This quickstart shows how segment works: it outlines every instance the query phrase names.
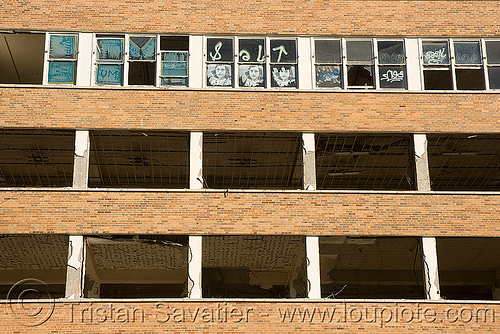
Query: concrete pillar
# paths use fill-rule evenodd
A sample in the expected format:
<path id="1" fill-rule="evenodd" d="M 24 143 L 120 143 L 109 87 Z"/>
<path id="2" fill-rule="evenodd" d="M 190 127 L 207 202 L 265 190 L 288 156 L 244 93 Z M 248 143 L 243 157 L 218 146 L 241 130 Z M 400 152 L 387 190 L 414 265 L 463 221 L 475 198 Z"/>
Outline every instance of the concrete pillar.
<path id="1" fill-rule="evenodd" d="M 189 279 L 188 284 L 189 298 L 202 298 L 202 236 L 189 236 L 189 246 L 190 250 L 189 257 L 189 268 L 188 268 L 190 280 Z"/>
<path id="2" fill-rule="evenodd" d="M 83 262 L 83 255 L 84 249 L 83 236 L 69 236 L 69 244 L 68 257 L 67 268 L 66 285 L 65 298 L 70 299 L 79 299 L 83 297 L 83 273 L 84 269 Z"/>
<path id="3" fill-rule="evenodd" d="M 417 191 L 431 191 L 430 182 L 430 178 L 428 162 L 427 145 L 427 140 L 425 134 L 414 134 L 414 145 L 415 159 L 416 171 Z"/>
<path id="4" fill-rule="evenodd" d="M 188 71 L 189 79 L 188 86 L 192 88 L 202 88 L 204 80 L 203 75 L 203 65 L 204 67 L 203 56 L 204 52 L 203 45 L 203 36 L 189 36 L 189 58 Z"/>
<path id="5" fill-rule="evenodd" d="M 202 150 L 203 142 L 203 132 L 191 132 L 190 137 L 190 174 L 189 181 L 190 189 L 203 189 L 203 177 L 202 162 L 203 154 Z"/>
<path id="6" fill-rule="evenodd" d="M 84 249 L 84 271 L 83 275 L 84 279 L 84 284 L 83 288 L 84 292 L 84 296 L 91 298 L 99 298 L 100 294 L 100 282 L 95 266 L 95 262 L 91 253 L 89 244 L 85 242 Z"/>
<path id="7" fill-rule="evenodd" d="M 422 239 L 423 261 L 426 298 L 432 300 L 436 300 L 440 299 L 440 287 L 438 271 L 437 251 L 436 246 L 436 239 L 433 237 L 423 237 Z"/>
<path id="8" fill-rule="evenodd" d="M 79 33 L 78 42 L 77 70 L 76 77 L 76 86 L 91 86 L 92 76 L 92 67 L 93 37 L 93 33 Z"/>
<path id="9" fill-rule="evenodd" d="M 85 130 L 76 130 L 75 141 L 74 165 L 73 176 L 73 188 L 84 189 L 88 187 L 89 163 L 90 144 L 89 135 L 89 131 Z"/>
<path id="10" fill-rule="evenodd" d="M 313 89 L 313 76 L 315 72 L 313 70 L 312 61 L 311 38 L 305 37 L 299 37 L 297 42 L 298 46 L 298 79 L 298 89 Z"/>
<path id="11" fill-rule="evenodd" d="M 423 89 L 421 68 L 420 63 L 420 50 L 419 43 L 417 38 L 405 38 L 406 59 L 407 73 L 407 84 L 408 90 L 421 90 Z"/>
<path id="12" fill-rule="evenodd" d="M 321 299 L 320 265 L 319 240 L 319 236 L 306 236 L 306 246 L 307 268 L 307 278 L 309 287 L 308 292 L 308 299 Z"/>
<path id="13" fill-rule="evenodd" d="M 303 190 L 316 190 L 316 174 L 315 151 L 315 138 L 314 133 L 302 133 L 303 163 Z"/>

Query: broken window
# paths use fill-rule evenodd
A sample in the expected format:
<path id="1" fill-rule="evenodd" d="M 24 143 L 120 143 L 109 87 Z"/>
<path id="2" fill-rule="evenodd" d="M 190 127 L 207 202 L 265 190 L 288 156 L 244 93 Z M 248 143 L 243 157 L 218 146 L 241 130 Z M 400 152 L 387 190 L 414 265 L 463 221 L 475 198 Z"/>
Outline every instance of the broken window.
<path id="1" fill-rule="evenodd" d="M 426 90 L 449 90 L 453 89 L 453 85 L 452 74 L 450 64 L 450 56 L 448 42 L 446 41 L 426 41 L 422 43 L 423 55 L 423 63 L 424 85 Z"/>
<path id="2" fill-rule="evenodd" d="M 112 131 L 101 130 L 90 132 L 91 144 L 89 178 L 89 187 L 156 188 L 188 188 L 189 144 L 189 133 L 185 132 L 135 131 Z"/>
<path id="3" fill-rule="evenodd" d="M 27 293 L 23 298 L 30 299 L 64 298 L 65 293 L 66 270 L 67 266 L 69 238 L 65 235 L 48 235 L 41 234 L 37 235 L 0 235 L 0 299 L 6 299 L 10 289 L 11 295 L 15 301 L 18 293 L 22 292 Z"/>
<path id="4" fill-rule="evenodd" d="M 128 85 L 148 85 L 155 86 L 156 70 L 156 36 L 129 36 L 128 71 Z"/>
<path id="5" fill-rule="evenodd" d="M 160 36 L 161 68 L 160 78 L 162 86 L 188 86 L 188 61 L 189 41 L 189 37 L 179 36 Z"/>
<path id="6" fill-rule="evenodd" d="M 73 166 L 73 162 L 75 142 L 75 135 L 74 131 L 59 130 L 48 130 L 0 129 L 0 187 L 68 187 L 72 185 Z"/>
<path id="7" fill-rule="evenodd" d="M 347 67 L 348 88 L 374 88 L 374 82 L 372 40 L 348 40 L 346 43 Z"/>
<path id="8" fill-rule="evenodd" d="M 265 39 L 261 38 L 259 39 L 238 39 L 238 46 L 239 52 L 238 51 L 239 68 L 239 87 L 266 87 L 266 56 Z"/>
<path id="9" fill-rule="evenodd" d="M 267 133 L 259 132 L 237 133 L 214 133 L 206 132 L 203 136 L 203 164 L 205 188 L 232 189 L 236 188 L 243 189 L 255 188 L 266 189 L 300 189 L 302 185 L 302 167 L 301 140 L 300 133 Z"/>
<path id="10" fill-rule="evenodd" d="M 233 87 L 233 69 L 234 65 L 233 44 L 233 38 L 207 38 L 207 67 L 206 71 L 207 75 L 207 86 L 229 87 Z"/>
<path id="11" fill-rule="evenodd" d="M 316 141 L 316 155 L 317 189 L 358 189 L 381 190 L 410 190 L 415 189 L 413 147 L 410 135 L 350 134 L 318 134 Z"/>
<path id="12" fill-rule="evenodd" d="M 78 54 L 77 45 L 78 39 L 77 35 L 61 35 L 50 35 L 49 40 L 50 45 L 48 55 L 48 71 L 47 82 L 50 84 L 75 84 L 76 76 L 77 52 Z"/>
<path id="13" fill-rule="evenodd" d="M 320 260 L 321 292 L 322 298 L 343 299 L 351 298 L 360 299 L 424 299 L 424 289 L 421 238 L 413 237 L 360 237 L 324 236 L 319 238 L 320 246 Z"/>
<path id="14" fill-rule="evenodd" d="M 85 258 L 86 273 L 84 285 L 84 296 L 92 298 L 171 298 L 188 296 L 188 276 L 189 248 L 187 236 L 165 235 L 114 235 L 112 236 L 90 236 L 85 238 L 86 247 Z"/>
<path id="15" fill-rule="evenodd" d="M 486 41 L 485 44 L 486 45 L 487 61 L 488 65 L 487 68 L 489 79 L 489 89 L 500 89 L 500 41 Z"/>
<path id="16" fill-rule="evenodd" d="M 432 190 L 465 191 L 496 191 L 500 190 L 500 136 L 496 135 L 480 134 L 446 134 L 427 135 L 428 143 L 429 169 Z"/>
<path id="17" fill-rule="evenodd" d="M 341 40 L 315 40 L 314 46 L 315 52 L 315 67 L 316 87 L 321 88 L 343 88 L 342 63 Z"/>
<path id="18" fill-rule="evenodd" d="M 306 264 L 305 259 L 305 237 L 299 236 L 263 236 L 250 235 L 246 236 L 203 236 L 203 265 L 202 282 L 203 298 L 307 298 Z"/>
<path id="19" fill-rule="evenodd" d="M 124 39 L 121 35 L 120 37 L 97 37 L 96 50 L 96 78 L 95 80 L 96 84 L 107 85 L 122 85 L 123 79 L 124 55 Z"/>
<path id="20" fill-rule="evenodd" d="M 270 64 L 271 74 L 271 87 L 297 87 L 298 72 L 297 71 L 297 48 L 295 39 L 270 39 L 270 51 L 271 55 L 270 59 L 271 65 Z"/>
<path id="21" fill-rule="evenodd" d="M 474 300 L 500 300 L 500 238 L 486 238 L 456 237 L 452 238 L 442 237 L 436 238 L 437 256 L 438 262 L 441 297 L 445 299 Z"/>
<path id="22" fill-rule="evenodd" d="M 0 84 L 42 84 L 44 60 L 45 40 L 45 35 L 40 33 L 13 33 L 0 33 Z"/>

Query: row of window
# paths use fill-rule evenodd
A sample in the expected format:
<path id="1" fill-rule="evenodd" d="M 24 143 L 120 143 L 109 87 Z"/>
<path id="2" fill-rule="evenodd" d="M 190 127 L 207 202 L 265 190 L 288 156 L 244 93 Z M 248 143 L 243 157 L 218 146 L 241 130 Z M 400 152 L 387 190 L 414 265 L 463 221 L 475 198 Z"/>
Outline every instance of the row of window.
<path id="1" fill-rule="evenodd" d="M 409 39 L 289 38 L 205 37 L 146 35 L 120 35 L 86 34 L 92 37 L 83 43 L 77 39 L 83 34 L 58 34 L 48 33 L 45 48 L 45 82 L 49 84 L 77 84 L 77 76 L 85 77 L 91 73 L 90 85 L 159 87 L 163 86 L 263 88 L 374 89 L 477 90 L 500 89 L 500 40 L 470 39 Z M 16 62 L 11 79 L 0 77 L 0 83 L 23 83 L 23 66 Z M 88 59 L 88 64 L 83 69 L 76 65 L 83 58 Z M 85 49 L 92 44 L 92 59 Z M 14 39 L 16 35 L 8 35 L 5 40 Z M 189 65 L 197 68 L 190 73 Z"/>

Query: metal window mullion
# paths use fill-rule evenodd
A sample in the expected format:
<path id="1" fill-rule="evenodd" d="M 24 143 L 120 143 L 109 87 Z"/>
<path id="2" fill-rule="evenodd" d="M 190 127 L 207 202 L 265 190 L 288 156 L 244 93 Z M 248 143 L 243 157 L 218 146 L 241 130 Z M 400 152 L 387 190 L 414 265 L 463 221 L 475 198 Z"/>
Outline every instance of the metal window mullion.
<path id="1" fill-rule="evenodd" d="M 236 35 L 233 40 L 233 55 L 234 53 L 233 62 L 234 66 L 233 67 L 233 79 L 234 77 L 233 87 L 238 88 L 239 86 L 239 39 Z"/>
<path id="2" fill-rule="evenodd" d="M 158 33 L 156 36 L 156 45 L 155 49 L 156 57 L 156 68 L 155 83 L 155 87 L 160 87 L 161 83 L 161 78 L 160 80 L 161 72 L 161 66 L 162 64 L 161 59 L 160 40 L 160 36 Z"/>
<path id="3" fill-rule="evenodd" d="M 44 62 L 43 69 L 42 84 L 44 85 L 48 85 L 48 74 L 49 62 L 50 42 L 50 33 L 46 32 L 45 35 L 45 43 Z"/>
<path id="4" fill-rule="evenodd" d="M 480 40 L 481 45 L 481 49 L 482 63 L 484 76 L 485 82 L 485 88 L 488 92 L 490 89 L 489 81 L 488 64 L 486 49 L 486 45 L 485 40 L 486 39 L 482 38 Z"/>
<path id="5" fill-rule="evenodd" d="M 271 88 L 271 75 L 272 77 L 271 70 L 270 58 L 271 56 L 270 39 L 269 37 L 265 37 L 265 53 L 266 79 L 266 84 L 265 88 Z"/>
<path id="6" fill-rule="evenodd" d="M 346 44 L 346 39 L 342 37 L 341 42 L 341 46 L 342 60 L 341 58 L 342 64 L 342 89 L 347 89 L 348 85 L 348 81 L 347 64 Z"/>
<path id="7" fill-rule="evenodd" d="M 380 89 L 379 79 L 378 70 L 379 63 L 378 56 L 378 43 L 376 38 L 372 38 L 372 52 L 373 72 L 374 89 L 378 90 L 379 89 Z"/>
<path id="8" fill-rule="evenodd" d="M 124 53 L 122 59 L 123 63 L 123 67 L 122 76 L 123 74 L 122 81 L 122 85 L 126 87 L 127 85 L 128 87 L 128 80 L 129 72 L 128 74 L 129 68 L 129 60 L 130 62 L 129 55 L 129 41 L 130 39 L 129 34 L 125 34 L 124 39 L 124 49 L 123 47 Z"/>
<path id="9" fill-rule="evenodd" d="M 452 76 L 453 90 L 457 90 L 456 76 L 455 69 L 455 56 L 453 39 L 451 37 L 448 42 L 449 46 L 450 58 L 450 63 L 452 74 Z"/>
<path id="10" fill-rule="evenodd" d="M 96 84 L 97 76 L 96 78 L 97 68 L 97 38 L 95 33 L 93 33 L 92 36 L 92 52 L 91 63 L 92 67 L 91 72 L 91 86 L 95 86 Z"/>
<path id="11" fill-rule="evenodd" d="M 208 87 L 207 82 L 207 65 L 208 67 L 207 58 L 207 37 L 203 35 L 202 39 L 203 57 L 202 61 L 203 61 L 204 66 L 202 66 L 202 86 L 203 88 L 207 88 Z"/>
<path id="12" fill-rule="evenodd" d="M 311 77 L 312 83 L 312 87 L 313 89 L 317 89 L 316 80 L 316 65 L 317 67 L 316 60 L 315 40 L 312 36 L 310 39 L 310 48 L 311 52 L 310 53 L 311 57 L 310 60 L 312 65 L 311 68 L 312 73 Z"/>

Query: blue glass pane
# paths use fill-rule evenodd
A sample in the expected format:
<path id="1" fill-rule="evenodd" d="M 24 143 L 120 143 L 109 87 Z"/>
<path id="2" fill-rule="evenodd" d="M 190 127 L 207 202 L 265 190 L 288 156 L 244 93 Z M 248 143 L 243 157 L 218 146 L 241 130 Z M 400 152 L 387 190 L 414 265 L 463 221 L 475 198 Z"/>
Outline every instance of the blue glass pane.
<path id="1" fill-rule="evenodd" d="M 162 61 L 177 62 L 187 62 L 188 53 L 186 52 L 162 52 Z"/>
<path id="2" fill-rule="evenodd" d="M 123 40 L 119 39 L 97 39 L 98 55 L 98 60 L 122 60 L 123 54 Z"/>
<path id="3" fill-rule="evenodd" d="M 96 82 L 102 84 L 113 84 L 120 85 L 122 76 L 122 65 L 112 65 L 106 64 L 104 65 L 102 64 L 97 66 L 97 73 Z"/>
<path id="4" fill-rule="evenodd" d="M 48 79 L 48 83 L 57 83 L 72 84 L 74 83 L 75 63 L 70 61 L 55 61 L 49 62 Z"/>
<path id="5" fill-rule="evenodd" d="M 156 41 L 155 37 L 130 37 L 130 41 L 129 46 L 130 50 L 130 57 L 129 55 L 130 60 L 155 60 L 156 45 Z"/>
<path id="6" fill-rule="evenodd" d="M 162 78 L 161 81 L 161 85 L 165 85 L 163 86 L 170 85 L 179 85 L 186 86 L 187 84 L 187 79 L 185 78 Z"/>
<path id="7" fill-rule="evenodd" d="M 175 63 L 169 62 L 162 62 L 162 76 L 187 76 L 187 63 L 179 62 L 173 62 Z"/>
<path id="8" fill-rule="evenodd" d="M 49 58 L 54 59 L 76 59 L 76 36 L 67 36 L 51 35 L 50 38 L 50 45 Z"/>

